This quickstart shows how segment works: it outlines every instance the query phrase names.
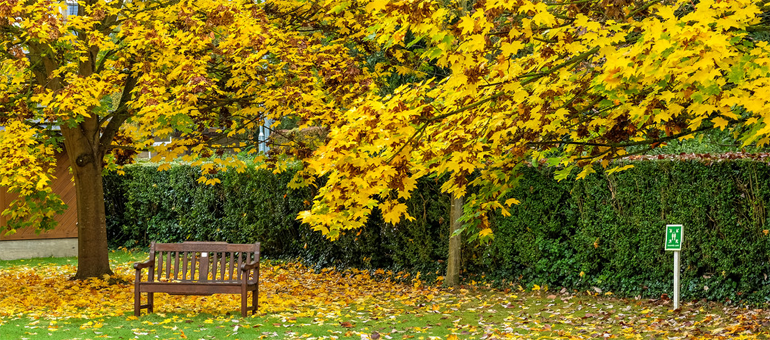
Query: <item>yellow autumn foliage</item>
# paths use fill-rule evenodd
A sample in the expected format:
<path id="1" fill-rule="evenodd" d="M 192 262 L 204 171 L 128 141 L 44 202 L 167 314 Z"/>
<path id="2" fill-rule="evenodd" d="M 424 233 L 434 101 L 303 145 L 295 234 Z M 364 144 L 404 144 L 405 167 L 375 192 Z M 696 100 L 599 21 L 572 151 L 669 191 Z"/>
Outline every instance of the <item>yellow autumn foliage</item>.
<path id="1" fill-rule="evenodd" d="M 50 177 L 44 165 L 61 140 L 74 161 L 78 156 L 82 164 L 72 168 L 78 185 L 92 189 L 99 182 L 103 160 L 115 163 L 117 150 L 149 150 L 160 163 L 182 158 L 204 168 L 199 182 L 215 186 L 217 180 L 207 176 L 228 168 L 241 169 L 248 165 L 221 149 L 254 147 L 256 129 L 270 121 L 297 121 L 300 129 L 319 128 L 328 132 L 319 146 L 296 140 L 279 149 L 287 155 L 266 158 L 275 172 L 296 159 L 305 167 L 291 185 L 317 185 L 325 177 L 311 208 L 298 218 L 334 239 L 345 229 L 360 228 L 375 209 L 382 210 L 388 224 L 406 219 L 404 205 L 421 177 L 447 178 L 441 189 L 447 194 L 466 197 L 465 217 L 471 235 L 491 236 L 479 215 L 504 207 L 502 201 L 519 180 L 518 169 L 534 162 L 566 167 L 559 179 L 568 178 L 572 167 L 580 167 L 579 178 L 591 175 L 595 163 L 608 168 L 612 160 L 673 140 L 716 129 L 728 130 L 745 145 L 765 146 L 770 142 L 770 48 L 762 36 L 770 31 L 761 14 L 766 8 L 752 0 L 549 1 L 530 0 L 440 1 L 359 0 L 346 2 L 285 0 L 251 1 L 85 1 L 76 16 L 65 16 L 57 2 L 25 1 L 0 1 L 0 125 L 0 140 L 23 146 L 14 152 L 0 151 L 0 164 L 19 164 L 0 168 L 0 180 L 28 197 L 7 211 L 12 221 L 41 220 L 40 207 L 54 207 L 57 197 L 46 190 Z M 79 223 L 93 235 L 104 226 L 96 219 Z M 166 145 L 154 145 L 153 138 L 175 138 Z M 106 252 L 106 240 L 100 240 L 101 252 Z M 241 140 L 226 146 L 227 139 Z"/>

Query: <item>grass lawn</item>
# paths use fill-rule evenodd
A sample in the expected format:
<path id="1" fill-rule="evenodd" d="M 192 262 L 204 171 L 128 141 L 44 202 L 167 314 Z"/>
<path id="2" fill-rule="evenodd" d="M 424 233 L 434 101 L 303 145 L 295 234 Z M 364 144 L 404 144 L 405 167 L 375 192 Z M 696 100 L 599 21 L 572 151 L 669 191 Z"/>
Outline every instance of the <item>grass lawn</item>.
<path id="1" fill-rule="evenodd" d="M 401 273 L 326 270 L 315 272 L 296 263 L 266 262 L 261 266 L 260 315 L 241 318 L 239 311 L 239 299 L 237 295 L 185 296 L 156 295 L 156 314 L 133 317 L 132 262 L 146 258 L 146 254 L 118 251 L 111 254 L 116 279 L 127 283 L 109 284 L 103 280 L 69 281 L 68 277 L 74 274 L 76 258 L 0 261 L 0 339 L 258 339 L 450 339 L 561 338 L 584 339 L 609 338 L 653 339 L 664 338 L 733 338 L 770 339 L 770 313 L 766 310 L 736 307 L 704 302 L 685 302 L 681 311 L 671 311 L 670 300 L 621 299 L 607 293 L 536 291 L 499 291 L 480 286 L 466 286 L 462 289 L 450 290 L 426 284 L 417 278 Z"/>

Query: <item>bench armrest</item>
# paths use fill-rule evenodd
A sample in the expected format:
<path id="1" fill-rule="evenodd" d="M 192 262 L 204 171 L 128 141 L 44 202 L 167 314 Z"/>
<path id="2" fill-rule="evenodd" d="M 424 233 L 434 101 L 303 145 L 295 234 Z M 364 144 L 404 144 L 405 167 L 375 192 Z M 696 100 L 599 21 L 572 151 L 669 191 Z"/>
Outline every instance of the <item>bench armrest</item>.
<path id="1" fill-rule="evenodd" d="M 152 260 L 146 260 L 148 261 L 141 262 L 137 262 L 133 264 L 134 269 L 139 270 L 143 268 L 150 268 L 154 267 L 154 261 Z"/>
<path id="2" fill-rule="evenodd" d="M 241 265 L 241 271 L 247 271 L 252 270 L 259 267 L 259 262 L 258 260 L 250 263 L 245 263 Z"/>

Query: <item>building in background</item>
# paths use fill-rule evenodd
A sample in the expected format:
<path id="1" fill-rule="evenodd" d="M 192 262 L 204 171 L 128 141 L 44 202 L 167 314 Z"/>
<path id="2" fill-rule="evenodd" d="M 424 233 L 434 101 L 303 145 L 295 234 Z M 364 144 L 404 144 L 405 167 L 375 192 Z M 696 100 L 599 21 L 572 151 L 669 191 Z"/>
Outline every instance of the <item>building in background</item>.
<path id="1" fill-rule="evenodd" d="M 54 229 L 37 233 L 33 228 L 18 229 L 13 235 L 6 235 L 5 231 L 6 221 L 5 217 L 0 216 L 0 260 L 8 260 L 41 257 L 56 257 L 77 256 L 77 240 L 78 236 L 76 190 L 72 176 L 69 169 L 70 164 L 67 154 L 63 152 L 57 154 L 57 166 L 55 174 L 55 179 L 51 185 L 54 192 L 58 194 L 68 206 L 64 213 L 55 217 L 58 224 Z M 0 187 L 0 211 L 5 210 L 14 199 L 16 195 L 8 193 L 4 187 Z"/>

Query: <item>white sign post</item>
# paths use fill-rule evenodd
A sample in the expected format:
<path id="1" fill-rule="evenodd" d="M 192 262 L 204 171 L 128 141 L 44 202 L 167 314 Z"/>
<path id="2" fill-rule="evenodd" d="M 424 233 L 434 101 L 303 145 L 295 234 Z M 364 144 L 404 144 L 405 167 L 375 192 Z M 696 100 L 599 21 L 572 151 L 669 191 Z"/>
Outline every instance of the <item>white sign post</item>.
<path id="1" fill-rule="evenodd" d="M 674 251 L 674 257 L 674 309 L 679 309 L 680 291 L 680 253 L 683 241 L 683 226 L 678 224 L 674 225 L 666 225 L 666 230 L 664 242 L 666 251 Z"/>

